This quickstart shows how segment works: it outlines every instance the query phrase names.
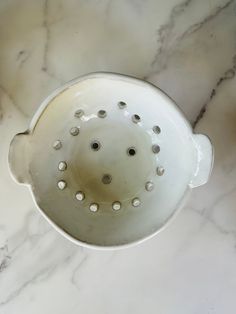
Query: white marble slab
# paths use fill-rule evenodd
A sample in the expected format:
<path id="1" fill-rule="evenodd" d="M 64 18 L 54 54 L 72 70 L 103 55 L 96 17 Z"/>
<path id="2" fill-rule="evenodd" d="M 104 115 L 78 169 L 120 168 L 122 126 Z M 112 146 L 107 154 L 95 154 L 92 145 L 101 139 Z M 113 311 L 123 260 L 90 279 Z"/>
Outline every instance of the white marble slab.
<path id="1" fill-rule="evenodd" d="M 184 1 L 138 0 L 66 0 L 1 0 L 0 5 L 0 226 L 0 314 L 72 313 L 95 314 L 148 313 L 183 314 L 234 313 L 236 306 L 236 104 L 236 0 L 188 0 Z M 36 210 L 27 188 L 17 185 L 10 176 L 7 161 L 9 143 L 14 134 L 27 128 L 28 123 L 39 104 L 54 88 L 79 75 L 98 70 L 119 72 L 143 78 L 159 86 L 177 102 L 198 131 L 210 135 L 215 148 L 215 165 L 210 182 L 204 187 L 194 190 L 183 210 L 168 228 L 156 237 L 136 247 L 125 250 L 112 252 L 99 252 L 80 248 L 68 242 L 49 226 Z"/>

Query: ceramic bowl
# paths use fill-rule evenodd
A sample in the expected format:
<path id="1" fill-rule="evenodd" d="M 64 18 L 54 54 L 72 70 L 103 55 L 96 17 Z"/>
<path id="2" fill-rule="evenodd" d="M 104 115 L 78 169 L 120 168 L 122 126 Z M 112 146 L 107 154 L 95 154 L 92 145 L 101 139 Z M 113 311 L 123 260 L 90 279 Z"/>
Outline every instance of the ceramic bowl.
<path id="1" fill-rule="evenodd" d="M 96 73 L 75 79 L 57 90 L 44 101 L 35 114 L 28 130 L 15 136 L 10 146 L 9 162 L 12 173 L 18 182 L 28 185 L 40 211 L 54 227 L 69 239 L 78 244 L 100 248 L 115 248 L 137 243 L 154 235 L 164 227 L 179 207 L 188 191 L 207 182 L 213 163 L 213 152 L 211 143 L 205 135 L 193 134 L 192 128 L 174 102 L 158 88 L 146 82 L 122 75 L 107 73 Z"/>

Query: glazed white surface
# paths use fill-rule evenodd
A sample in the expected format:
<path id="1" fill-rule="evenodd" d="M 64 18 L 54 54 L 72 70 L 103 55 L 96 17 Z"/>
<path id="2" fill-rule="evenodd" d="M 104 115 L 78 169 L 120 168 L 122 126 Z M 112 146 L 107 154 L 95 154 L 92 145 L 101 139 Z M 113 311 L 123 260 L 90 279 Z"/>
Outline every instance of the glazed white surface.
<path id="1" fill-rule="evenodd" d="M 231 313 L 235 312 L 236 266 L 236 213 L 235 209 L 236 191 L 236 92 L 235 88 L 236 52 L 235 34 L 236 30 L 236 1 L 199 1 L 195 0 L 177 1 L 132 1 L 69 1 L 3 0 L 0 4 L 0 135 L 0 172 L 0 314 L 31 313 L 118 313 L 204 313 Z M 27 187 L 17 185 L 10 176 L 7 163 L 9 143 L 14 134 L 27 128 L 31 117 L 41 102 L 52 90 L 78 75 L 100 70 L 117 72 L 142 78 L 159 86 L 176 101 L 199 133 L 206 133 L 212 140 L 215 150 L 215 163 L 212 176 L 208 184 L 193 191 L 183 209 L 169 227 L 154 238 L 136 247 L 114 252 L 93 251 L 75 246 L 56 232 L 36 210 Z"/>

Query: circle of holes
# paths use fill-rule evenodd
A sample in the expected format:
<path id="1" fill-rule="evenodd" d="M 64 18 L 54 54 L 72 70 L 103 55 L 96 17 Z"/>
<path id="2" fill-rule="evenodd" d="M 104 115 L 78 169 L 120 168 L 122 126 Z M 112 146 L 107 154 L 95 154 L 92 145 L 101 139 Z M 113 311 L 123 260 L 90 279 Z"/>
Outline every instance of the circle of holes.
<path id="1" fill-rule="evenodd" d="M 145 184 L 145 191 L 149 192 L 153 191 L 154 187 L 154 183 L 151 181 L 147 181 Z M 111 205 L 111 207 L 114 211 L 118 211 L 122 208 L 122 204 L 118 201 L 114 201 Z M 78 191 L 75 195 L 76 201 L 83 202 L 85 198 L 84 192 Z M 141 117 L 137 114 L 133 114 L 131 117 L 131 121 L 136 124 L 141 123 Z M 137 207 L 141 205 L 141 201 L 137 196 L 131 200 L 131 204 L 133 207 Z M 58 170 L 62 172 L 67 169 L 67 163 L 64 161 L 60 161 L 58 165 Z M 60 190 L 64 190 L 67 186 L 66 180 L 59 180 L 57 185 Z M 54 150 L 58 150 L 62 148 L 62 142 L 59 140 L 55 140 L 52 146 L 53 146 Z M 95 203 L 91 203 L 89 206 L 90 212 L 97 212 L 99 208 L 99 204 Z M 152 144 L 151 149 L 152 153 L 157 154 L 160 152 L 160 146 L 156 144 Z M 76 136 L 80 133 L 78 127 L 72 127 L 69 132 L 72 136 Z M 137 153 L 135 147 L 129 147 L 127 150 L 127 154 L 132 157 Z M 166 170 L 161 166 L 156 167 L 156 173 L 158 176 L 162 176 Z M 81 108 L 74 113 L 75 118 L 83 118 L 84 112 Z M 91 148 L 94 150 L 100 149 L 100 143 L 97 141 L 93 141 L 91 144 Z M 107 112 L 104 110 L 99 110 L 97 114 L 98 118 L 104 118 L 107 116 Z M 128 106 L 123 100 L 117 103 L 120 110 L 124 109 Z M 155 134 L 161 134 L 161 129 L 158 125 L 154 125 L 152 129 Z M 96 148 L 94 144 L 97 144 Z"/>

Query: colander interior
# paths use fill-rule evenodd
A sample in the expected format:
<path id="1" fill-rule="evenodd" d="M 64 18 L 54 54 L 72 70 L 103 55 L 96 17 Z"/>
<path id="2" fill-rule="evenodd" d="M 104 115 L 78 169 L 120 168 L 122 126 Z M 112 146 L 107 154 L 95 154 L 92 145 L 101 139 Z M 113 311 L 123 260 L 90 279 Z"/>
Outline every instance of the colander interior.
<path id="1" fill-rule="evenodd" d="M 74 238 L 85 243 L 105 246 L 120 245 L 136 241 L 157 232 L 173 214 L 187 189 L 196 163 L 196 153 L 192 144 L 191 128 L 173 103 L 164 93 L 150 85 L 131 78 L 125 79 L 118 76 L 110 77 L 105 75 L 92 77 L 76 82 L 51 98 L 32 129 L 30 136 L 30 170 L 32 190 L 39 206 L 54 223 Z"/>

